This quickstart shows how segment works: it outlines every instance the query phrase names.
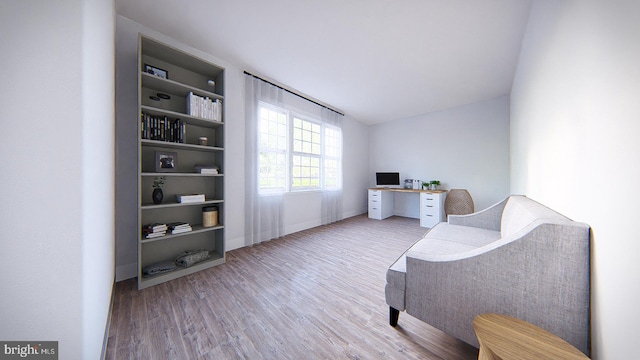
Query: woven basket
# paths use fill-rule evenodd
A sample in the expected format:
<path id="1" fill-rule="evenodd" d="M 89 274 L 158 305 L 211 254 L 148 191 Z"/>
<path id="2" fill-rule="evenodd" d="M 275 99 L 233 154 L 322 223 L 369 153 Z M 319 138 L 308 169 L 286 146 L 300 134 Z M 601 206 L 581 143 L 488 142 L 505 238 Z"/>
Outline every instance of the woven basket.
<path id="1" fill-rule="evenodd" d="M 448 193 L 445 200 L 445 211 L 447 215 L 463 215 L 470 214 L 474 212 L 474 205 L 472 197 L 466 189 L 451 189 Z"/>

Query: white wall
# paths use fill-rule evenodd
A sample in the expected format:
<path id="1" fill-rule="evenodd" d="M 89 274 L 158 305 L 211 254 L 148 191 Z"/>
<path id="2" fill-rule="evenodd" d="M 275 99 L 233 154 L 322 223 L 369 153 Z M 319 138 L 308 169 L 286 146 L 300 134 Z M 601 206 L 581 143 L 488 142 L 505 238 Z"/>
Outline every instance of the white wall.
<path id="1" fill-rule="evenodd" d="M 505 96 L 496 99 L 405 119 L 388 122 L 370 127 L 369 186 L 375 186 L 375 172 L 381 171 L 400 172 L 401 182 L 406 178 L 425 180 L 440 180 L 444 189 L 461 188 L 468 189 L 474 200 L 476 210 L 483 209 L 505 198 L 509 193 L 509 98 Z M 410 208 L 418 209 L 416 197 L 404 197 L 394 196 L 396 211 Z"/>
<path id="2" fill-rule="evenodd" d="M 344 149 L 343 160 L 343 190 L 344 218 L 368 212 L 367 197 L 367 189 L 369 186 L 369 144 L 370 140 L 369 135 L 369 126 L 350 118 L 347 113 L 343 126 Z"/>
<path id="3" fill-rule="evenodd" d="M 115 7 L 113 0 L 83 0 L 82 73 L 82 198 L 82 312 L 83 346 L 82 359 L 98 358 L 104 342 L 106 321 L 110 314 L 111 295 L 115 278 L 115 150 Z"/>
<path id="4" fill-rule="evenodd" d="M 511 175 L 512 191 L 525 194 L 576 220 L 588 223 L 592 228 L 592 358 L 597 359 L 637 359 L 637 325 L 640 321 L 640 263 L 637 259 L 640 248 L 636 227 L 639 212 L 637 207 L 640 191 L 637 182 L 640 159 L 640 100 L 640 2 L 615 0 L 609 1 L 585 0 L 576 1 L 536 0 L 533 4 L 511 97 Z"/>
<path id="5" fill-rule="evenodd" d="M 0 146 L 3 156 L 0 186 L 4 191 L 0 215 L 3 221 L 0 244 L 4 271 L 0 272 L 0 285 L 3 290 L 0 299 L 0 339 L 21 341 L 58 341 L 61 359 L 100 358 L 114 277 L 114 132 L 113 63 L 114 1 L 94 1 L 70 0 L 65 2 L 17 1 L 0 3 L 0 38 L 2 79 L 0 117 L 3 129 L 0 133 Z"/>
<path id="6" fill-rule="evenodd" d="M 137 246 L 137 197 L 136 193 L 137 121 L 136 61 L 138 32 L 142 33 L 225 68 L 225 214 L 224 225 L 227 251 L 245 246 L 244 233 L 244 182 L 245 137 L 244 130 L 244 70 L 224 60 L 198 50 L 118 15 L 116 29 L 116 63 L 117 146 L 116 243 L 116 276 L 118 281 L 136 276 Z M 366 212 L 366 189 L 368 133 L 366 126 L 346 116 L 343 129 L 345 174 L 344 195 L 344 216 L 350 216 Z M 285 234 L 320 225 L 320 193 L 287 194 L 285 201 Z"/>

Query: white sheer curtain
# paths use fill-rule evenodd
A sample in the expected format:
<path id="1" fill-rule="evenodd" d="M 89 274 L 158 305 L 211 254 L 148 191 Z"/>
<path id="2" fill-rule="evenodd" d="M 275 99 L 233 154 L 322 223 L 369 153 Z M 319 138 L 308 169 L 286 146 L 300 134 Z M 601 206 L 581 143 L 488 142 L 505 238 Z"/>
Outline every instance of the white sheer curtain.
<path id="1" fill-rule="evenodd" d="M 324 189 L 322 192 L 321 209 L 322 223 L 323 225 L 342 220 L 343 214 L 343 201 L 342 178 L 342 161 L 340 161 L 338 179 L 338 184 L 337 188 L 331 189 Z M 322 107 L 321 110 L 321 120 L 326 124 L 340 129 L 340 134 L 342 134 L 342 128 L 343 116 L 335 111 Z M 340 153 L 342 156 L 342 137 L 340 140 Z"/>
<path id="2" fill-rule="evenodd" d="M 258 186 L 259 169 L 258 146 L 258 104 L 260 100 L 279 106 L 283 106 L 283 90 L 250 75 L 245 75 L 245 188 L 245 245 L 251 245 L 283 236 L 284 232 L 284 201 L 283 194 L 273 194 L 265 196 L 260 196 Z"/>
<path id="3" fill-rule="evenodd" d="M 291 97 L 295 95 L 285 94 L 284 90 L 249 74 L 245 74 L 245 198 L 245 245 L 251 245 L 283 236 L 285 223 L 284 218 L 284 193 L 264 195 L 259 193 L 259 127 L 259 107 L 261 101 L 268 104 L 285 109 L 295 108 L 293 103 L 301 99 Z M 332 179 L 331 186 L 326 186 L 321 191 L 321 204 L 308 204 L 312 207 L 321 206 L 321 224 L 327 224 L 342 220 L 343 212 L 342 171 L 342 161 L 339 160 L 337 172 L 337 185 Z M 342 127 L 343 115 L 313 103 L 305 103 L 306 111 L 320 117 L 324 125 L 339 130 L 339 157 L 341 160 L 342 148 Z"/>

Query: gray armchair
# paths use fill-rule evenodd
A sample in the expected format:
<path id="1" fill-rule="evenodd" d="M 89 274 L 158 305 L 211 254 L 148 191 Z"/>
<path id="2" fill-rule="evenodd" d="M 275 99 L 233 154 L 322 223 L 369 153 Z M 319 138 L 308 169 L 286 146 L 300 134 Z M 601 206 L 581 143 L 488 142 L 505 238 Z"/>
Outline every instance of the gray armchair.
<path id="1" fill-rule="evenodd" d="M 590 333 L 590 228 L 587 224 L 575 222 L 540 204 L 523 196 L 512 196 L 481 212 L 468 215 L 450 216 L 448 223 L 440 223 L 404 253 L 387 271 L 386 299 L 390 309 L 390 322 L 393 327 L 397 324 L 399 311 L 403 311 L 472 345 L 478 347 L 472 323 L 475 316 L 482 313 L 498 313 L 520 318 L 555 334 L 589 355 Z"/>

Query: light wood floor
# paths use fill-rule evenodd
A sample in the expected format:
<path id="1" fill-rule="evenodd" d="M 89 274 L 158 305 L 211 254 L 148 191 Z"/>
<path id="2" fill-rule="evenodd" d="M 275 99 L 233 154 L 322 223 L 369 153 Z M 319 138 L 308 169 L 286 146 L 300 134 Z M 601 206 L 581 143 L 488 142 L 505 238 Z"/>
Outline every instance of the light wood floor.
<path id="1" fill-rule="evenodd" d="M 425 233 L 418 220 L 394 217 L 381 221 L 371 220 L 364 216 L 357 216 L 337 223 L 304 231 L 258 245 L 228 252 L 226 264 L 140 291 L 136 289 L 135 279 L 117 283 L 106 359 L 427 359 L 476 359 L 479 353 L 476 349 L 404 313 L 400 314 L 398 328 L 388 326 L 388 309 L 384 297 L 385 269 L 407 248 Z"/>

